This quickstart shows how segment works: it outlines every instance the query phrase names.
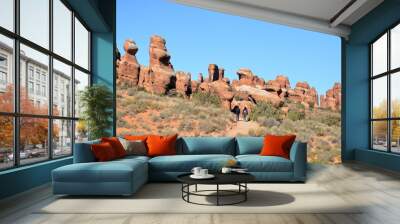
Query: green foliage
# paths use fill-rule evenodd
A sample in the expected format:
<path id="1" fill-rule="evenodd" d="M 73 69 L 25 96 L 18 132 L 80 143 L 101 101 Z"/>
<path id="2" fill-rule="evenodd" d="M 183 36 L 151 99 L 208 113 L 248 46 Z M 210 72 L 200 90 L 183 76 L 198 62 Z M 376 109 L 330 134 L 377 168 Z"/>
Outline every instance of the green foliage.
<path id="1" fill-rule="evenodd" d="M 307 116 L 307 119 L 313 120 L 332 127 L 340 127 L 341 125 L 341 114 L 337 112 L 335 112 L 328 110 L 319 110 L 321 111 L 314 112 Z"/>
<path id="2" fill-rule="evenodd" d="M 214 94 L 207 92 L 197 92 L 193 94 L 192 95 L 192 101 L 199 105 L 209 105 L 220 106 L 221 104 L 221 102 L 218 96 Z"/>
<path id="3" fill-rule="evenodd" d="M 82 118 L 87 125 L 89 132 L 89 139 L 95 139 L 106 136 L 110 136 L 107 130 L 112 126 L 112 114 L 113 102 L 112 93 L 106 86 L 97 84 L 90 87 L 86 87 L 85 90 L 80 93 L 80 107 L 83 108 Z"/>
<path id="4" fill-rule="evenodd" d="M 256 121 L 260 118 L 273 118 L 276 120 L 280 120 L 282 115 L 280 110 L 278 109 L 270 103 L 264 102 L 260 102 L 256 104 L 249 116 L 250 120 Z"/>
<path id="5" fill-rule="evenodd" d="M 305 112 L 303 110 L 291 109 L 288 112 L 287 116 L 290 120 L 294 121 L 301 120 L 305 118 Z"/>

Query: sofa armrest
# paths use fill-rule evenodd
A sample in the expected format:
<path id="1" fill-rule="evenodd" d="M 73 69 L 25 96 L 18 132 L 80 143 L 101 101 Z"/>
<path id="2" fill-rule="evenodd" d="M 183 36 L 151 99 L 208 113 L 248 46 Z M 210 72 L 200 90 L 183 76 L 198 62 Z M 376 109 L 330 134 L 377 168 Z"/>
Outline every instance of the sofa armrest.
<path id="1" fill-rule="evenodd" d="M 94 144 L 100 143 L 100 141 L 98 140 L 93 140 L 95 141 L 91 141 L 79 143 L 75 143 L 74 148 L 73 159 L 73 163 L 78 163 L 95 162 L 96 160 L 91 150 L 91 145 Z"/>
<path id="2" fill-rule="evenodd" d="M 297 181 L 304 181 L 306 180 L 307 162 L 307 143 L 304 143 L 296 141 L 297 142 L 294 142 L 291 148 L 290 155 L 290 159 L 293 163 L 294 169 L 294 180 Z"/>

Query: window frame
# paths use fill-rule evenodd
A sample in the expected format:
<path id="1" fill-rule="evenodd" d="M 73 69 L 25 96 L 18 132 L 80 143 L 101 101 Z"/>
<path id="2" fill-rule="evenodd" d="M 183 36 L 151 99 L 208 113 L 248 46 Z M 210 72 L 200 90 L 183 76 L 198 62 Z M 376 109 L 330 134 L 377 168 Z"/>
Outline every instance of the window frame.
<path id="1" fill-rule="evenodd" d="M 392 89 L 391 82 L 392 76 L 400 72 L 400 67 L 395 68 L 391 69 L 391 33 L 392 29 L 400 25 L 400 21 L 398 21 L 392 25 L 368 44 L 369 50 L 369 133 L 369 140 L 370 150 L 383 152 L 395 154 L 400 154 L 400 152 L 396 152 L 392 151 L 392 121 L 399 121 L 400 117 L 392 117 L 392 105 L 391 93 Z M 387 103 L 386 108 L 387 112 L 385 118 L 373 118 L 373 81 L 382 77 L 386 77 L 387 95 Z M 374 75 L 373 72 L 373 44 L 386 34 L 387 36 L 387 60 L 386 71 L 382 73 Z M 377 121 L 387 121 L 387 126 L 386 151 L 374 148 L 374 143 L 373 122 Z"/>
<path id="2" fill-rule="evenodd" d="M 0 168 L 0 172 L 3 171 L 45 162 L 50 160 L 63 158 L 72 156 L 74 151 L 75 135 L 75 128 L 76 122 L 80 118 L 75 116 L 75 108 L 72 107 L 70 116 L 53 115 L 53 59 L 57 60 L 71 67 L 71 80 L 72 106 L 75 102 L 75 90 L 74 86 L 75 78 L 75 69 L 76 69 L 88 75 L 89 79 L 88 85 L 92 86 L 91 51 L 92 47 L 91 43 L 92 31 L 80 16 L 72 8 L 65 0 L 58 0 L 63 4 L 71 11 L 71 16 L 70 20 L 71 24 L 71 58 L 68 59 L 54 52 L 53 37 L 53 23 L 54 19 L 53 14 L 53 0 L 49 0 L 49 45 L 48 49 L 39 45 L 20 35 L 20 0 L 13 0 L 14 19 L 14 30 L 12 31 L 0 26 L 0 35 L 13 39 L 13 62 L 12 67 L 14 83 L 14 87 L 13 112 L 0 112 L 0 116 L 8 117 L 12 117 L 13 121 L 13 166 L 10 167 Z M 22 44 L 48 56 L 49 60 L 48 65 L 48 82 L 46 86 L 49 112 L 45 115 L 21 113 L 20 108 L 20 63 L 20 45 Z M 46 150 L 48 150 L 48 157 L 40 161 L 31 163 L 21 164 L 20 157 L 20 119 L 25 117 L 28 118 L 43 118 L 47 119 L 48 125 L 48 131 L 47 142 L 49 143 Z M 54 156 L 53 137 L 53 121 L 62 120 L 71 121 L 71 153 L 68 155 Z M 88 44 L 88 56 L 89 66 L 87 70 L 75 63 L 75 18 L 81 23 L 88 32 L 89 37 Z M 36 75 L 36 70 L 33 70 L 33 81 L 35 86 Z M 30 80 L 30 74 L 27 72 L 26 77 L 27 81 Z M 41 83 L 41 79 L 38 79 L 39 83 Z"/>

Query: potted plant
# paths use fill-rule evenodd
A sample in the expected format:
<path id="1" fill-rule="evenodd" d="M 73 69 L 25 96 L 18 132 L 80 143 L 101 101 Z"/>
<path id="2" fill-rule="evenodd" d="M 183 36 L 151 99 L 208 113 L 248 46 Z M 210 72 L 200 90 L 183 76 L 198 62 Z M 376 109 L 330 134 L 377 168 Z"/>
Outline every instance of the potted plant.
<path id="1" fill-rule="evenodd" d="M 110 134 L 108 131 L 112 124 L 112 118 L 113 98 L 112 93 L 109 88 L 104 85 L 100 84 L 96 84 L 85 88 L 80 94 L 80 105 L 79 105 L 82 109 L 82 113 L 81 117 L 88 130 L 88 135 L 89 139 L 97 139 L 103 137 L 109 136 Z"/>

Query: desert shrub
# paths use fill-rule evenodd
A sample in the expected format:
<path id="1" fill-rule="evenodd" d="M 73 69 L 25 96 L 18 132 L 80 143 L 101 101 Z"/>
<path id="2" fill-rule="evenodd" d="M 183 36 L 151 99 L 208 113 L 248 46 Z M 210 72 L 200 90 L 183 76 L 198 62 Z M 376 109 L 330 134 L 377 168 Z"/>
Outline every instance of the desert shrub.
<path id="1" fill-rule="evenodd" d="M 134 88 L 129 88 L 127 91 L 127 95 L 132 96 L 134 96 L 137 90 Z"/>
<path id="2" fill-rule="evenodd" d="M 329 126 L 340 126 L 341 124 L 341 117 L 339 113 L 335 114 L 328 114 L 327 116 L 321 117 L 320 118 L 320 122 L 325 124 Z"/>
<path id="3" fill-rule="evenodd" d="M 150 119 L 154 122 L 158 122 L 162 120 L 161 119 L 160 116 L 156 115 L 151 115 Z"/>
<path id="4" fill-rule="evenodd" d="M 127 120 L 122 119 L 118 119 L 117 122 L 118 127 L 124 127 L 128 126 L 128 122 L 125 121 Z"/>
<path id="5" fill-rule="evenodd" d="M 140 113 L 144 112 L 148 110 L 159 110 L 163 107 L 156 101 L 150 101 L 135 97 L 135 100 L 131 100 L 131 103 L 127 105 L 130 111 L 131 112 L 136 113 Z"/>
<path id="6" fill-rule="evenodd" d="M 185 121 L 180 122 L 178 129 L 180 131 L 192 131 L 194 128 L 194 126 L 192 122 L 187 121 L 183 120 Z"/>
<path id="7" fill-rule="evenodd" d="M 294 108 L 298 110 L 305 110 L 305 106 L 304 105 L 300 103 L 296 103 Z"/>
<path id="8" fill-rule="evenodd" d="M 291 109 L 288 111 L 287 118 L 293 121 L 302 120 L 305 118 L 305 112 L 301 110 L 293 109 Z"/>
<path id="9" fill-rule="evenodd" d="M 280 120 L 281 118 L 281 111 L 274 106 L 270 103 L 264 102 L 258 102 L 251 112 L 249 118 L 251 119 L 249 120 L 258 121 L 256 120 L 260 117 L 273 118 L 277 120 Z"/>
<path id="10" fill-rule="evenodd" d="M 199 105 L 209 105 L 218 106 L 218 108 L 221 104 L 219 97 L 217 95 L 207 92 L 197 92 L 192 94 L 192 101 Z"/>
<path id="11" fill-rule="evenodd" d="M 148 109 L 148 105 L 145 103 L 140 101 L 132 104 L 129 104 L 128 108 L 129 112 L 133 113 L 135 114 L 144 112 Z"/>
<path id="12" fill-rule="evenodd" d="M 279 126 L 280 124 L 280 122 L 273 118 L 271 118 L 259 117 L 257 120 L 258 123 L 265 127 L 270 128 L 274 126 Z"/>
<path id="13" fill-rule="evenodd" d="M 176 130 L 175 130 L 171 128 L 166 128 L 159 131 L 160 136 L 161 135 L 172 135 L 176 134 Z"/>
<path id="14" fill-rule="evenodd" d="M 260 136 L 264 136 L 267 132 L 268 131 L 264 128 L 252 128 L 248 131 L 248 135 L 251 136 L 259 137 Z"/>

